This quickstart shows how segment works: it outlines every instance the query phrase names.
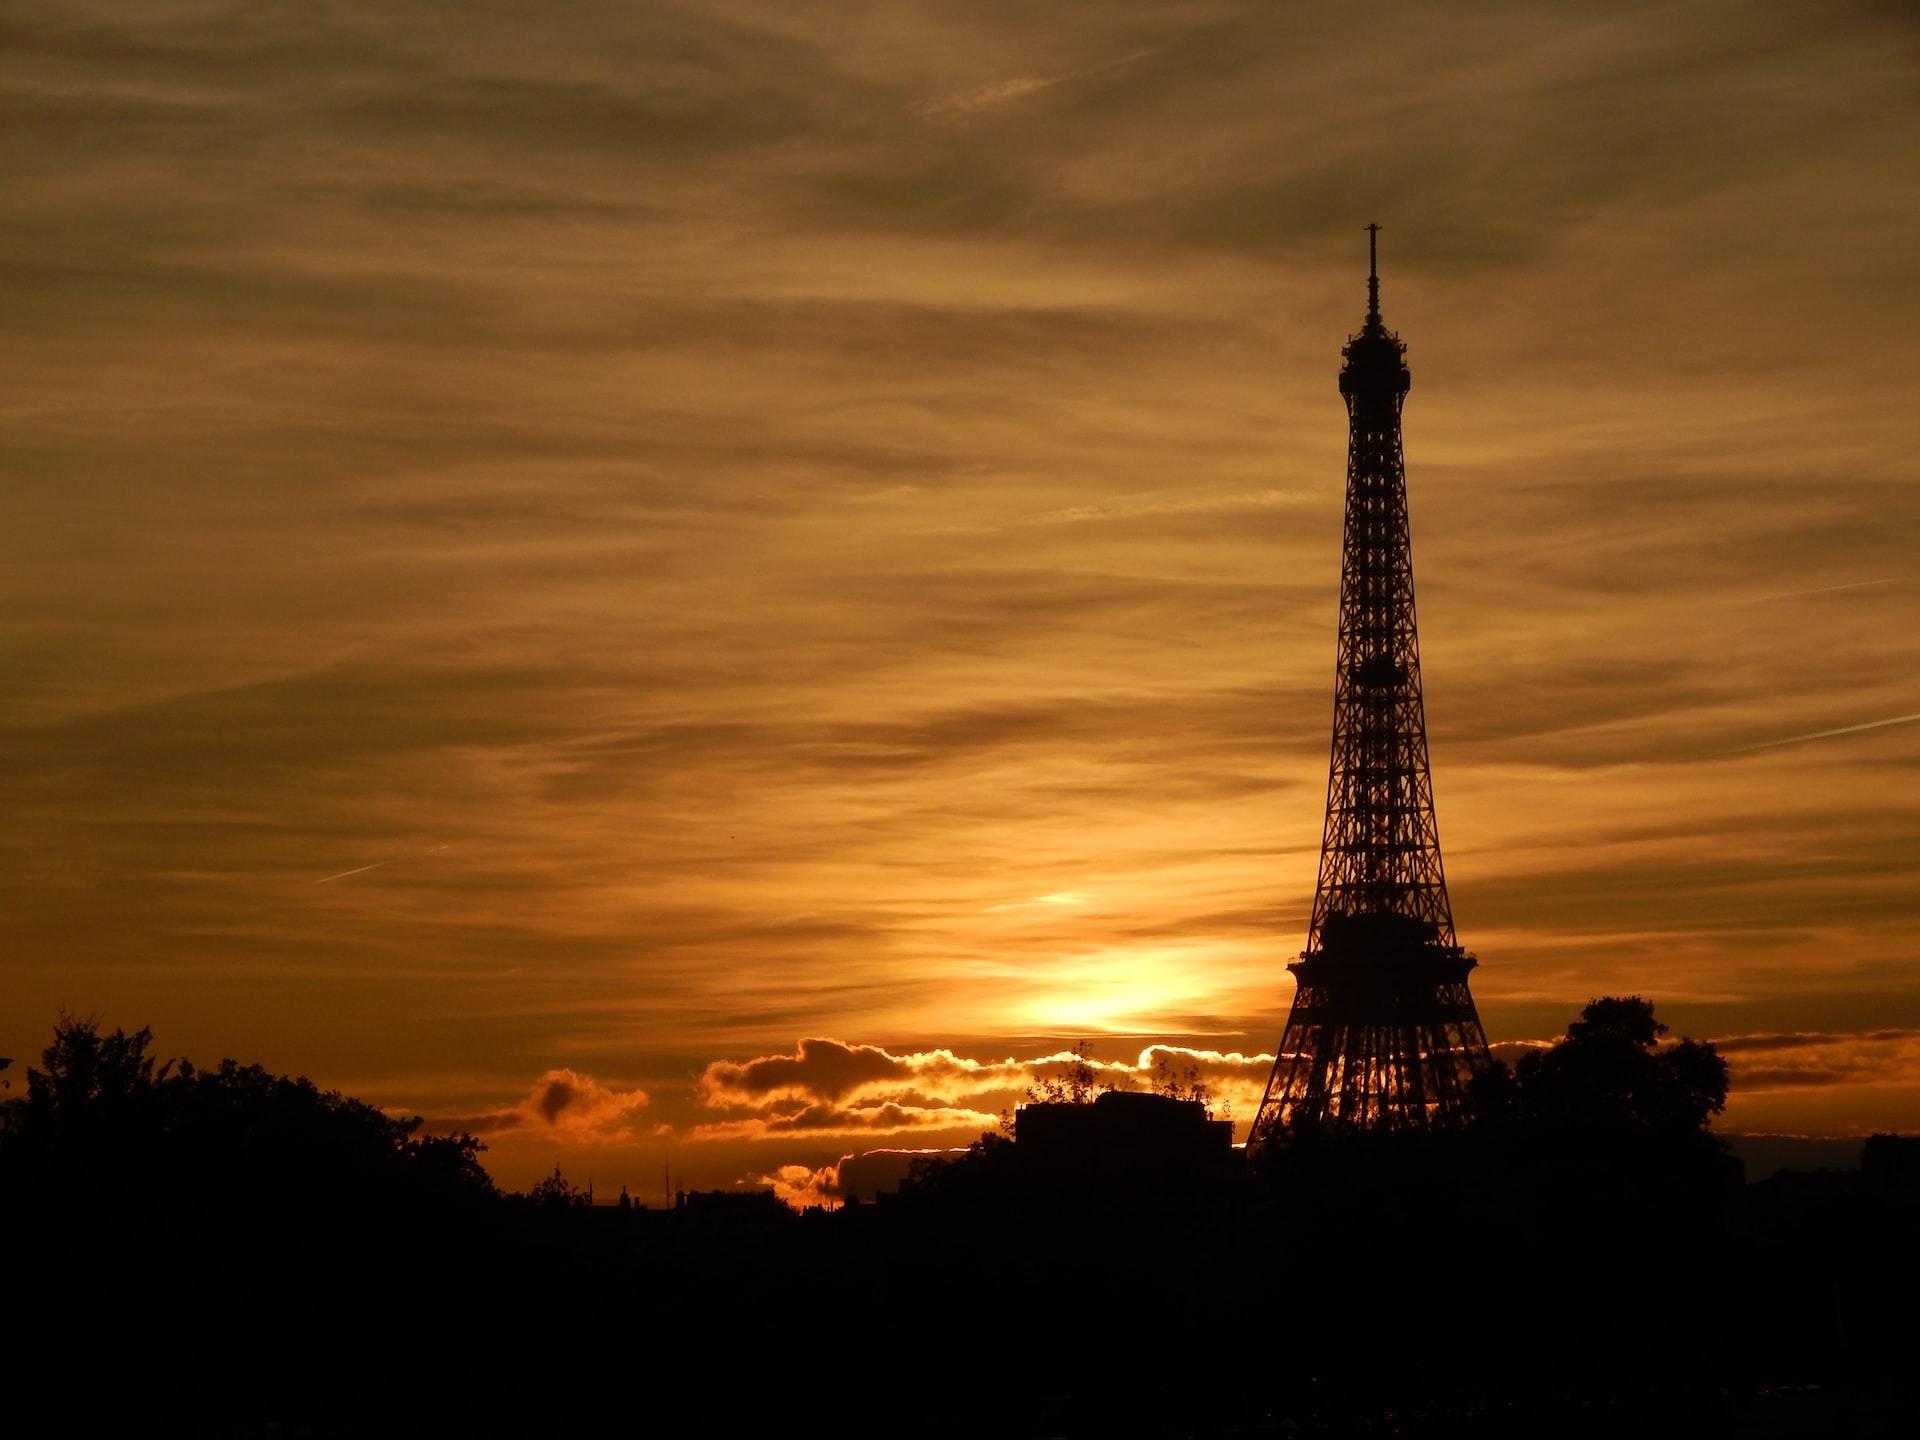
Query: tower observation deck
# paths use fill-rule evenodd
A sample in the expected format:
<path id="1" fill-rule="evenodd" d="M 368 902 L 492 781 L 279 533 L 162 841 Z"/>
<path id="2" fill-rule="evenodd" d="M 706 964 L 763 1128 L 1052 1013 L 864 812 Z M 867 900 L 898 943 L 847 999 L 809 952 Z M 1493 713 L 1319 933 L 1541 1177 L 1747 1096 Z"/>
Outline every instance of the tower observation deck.
<path id="1" fill-rule="evenodd" d="M 1339 383 L 1350 421 L 1331 762 L 1321 857 L 1306 949 L 1289 968 L 1298 983 L 1292 1010 L 1249 1140 L 1257 1148 L 1282 1127 L 1303 1122 L 1365 1127 L 1416 1127 L 1440 1123 L 1461 1112 L 1469 1077 L 1488 1060 L 1487 1044 L 1467 983 L 1476 960 L 1458 944 L 1444 878 L 1431 786 L 1422 697 L 1400 418 L 1410 379 L 1403 342 L 1381 322 L 1375 226 L 1370 226 L 1369 306 L 1365 324 L 1347 343 Z"/>

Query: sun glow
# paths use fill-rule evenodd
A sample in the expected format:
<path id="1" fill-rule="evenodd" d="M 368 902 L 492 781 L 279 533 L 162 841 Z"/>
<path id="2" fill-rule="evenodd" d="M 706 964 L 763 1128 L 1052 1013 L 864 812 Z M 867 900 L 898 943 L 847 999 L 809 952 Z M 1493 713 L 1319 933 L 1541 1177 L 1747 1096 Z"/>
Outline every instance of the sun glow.
<path id="1" fill-rule="evenodd" d="M 1229 960 L 1213 955 L 1230 947 L 1198 944 L 1097 950 L 1050 966 L 1044 983 L 1018 1001 L 1007 1017 L 1022 1027 L 1060 1034 L 1161 1033 L 1182 1029 L 1182 1017 L 1215 1011 L 1230 989 L 1214 977 L 1233 974 Z"/>

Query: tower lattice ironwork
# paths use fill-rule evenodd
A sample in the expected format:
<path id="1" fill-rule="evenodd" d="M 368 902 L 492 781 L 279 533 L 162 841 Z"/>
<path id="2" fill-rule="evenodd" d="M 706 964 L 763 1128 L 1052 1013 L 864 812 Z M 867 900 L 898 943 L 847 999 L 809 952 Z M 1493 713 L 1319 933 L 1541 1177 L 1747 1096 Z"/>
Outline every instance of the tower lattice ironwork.
<path id="1" fill-rule="evenodd" d="M 1431 788 L 1419 664 L 1400 416 L 1410 379 L 1403 342 L 1381 322 L 1377 265 L 1377 226 L 1370 226 L 1369 307 L 1365 325 L 1346 345 L 1339 381 L 1350 425 L 1331 761 L 1321 859 L 1306 949 L 1290 969 L 1298 984 L 1292 1010 L 1251 1134 L 1258 1146 L 1280 1127 L 1302 1121 L 1366 1127 L 1424 1127 L 1460 1112 L 1470 1075 L 1488 1059 L 1487 1043 L 1467 983 L 1475 961 L 1457 942 L 1444 877 Z"/>

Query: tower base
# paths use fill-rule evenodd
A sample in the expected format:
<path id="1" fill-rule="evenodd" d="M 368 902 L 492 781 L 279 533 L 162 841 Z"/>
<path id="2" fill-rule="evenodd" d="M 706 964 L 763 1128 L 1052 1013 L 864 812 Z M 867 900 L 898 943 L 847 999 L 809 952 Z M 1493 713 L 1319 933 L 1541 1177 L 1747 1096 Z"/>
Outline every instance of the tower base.
<path id="1" fill-rule="evenodd" d="M 1257 1147 L 1285 1127 L 1303 1123 L 1362 1128 L 1417 1128 L 1446 1124 L 1464 1114 L 1470 1078 L 1491 1059 L 1466 978 L 1477 962 L 1460 947 L 1441 944 L 1428 927 L 1396 916 L 1341 917 L 1345 923 L 1327 925 L 1323 947 L 1289 966 L 1298 986 L 1289 1021 L 1248 1142 Z"/>

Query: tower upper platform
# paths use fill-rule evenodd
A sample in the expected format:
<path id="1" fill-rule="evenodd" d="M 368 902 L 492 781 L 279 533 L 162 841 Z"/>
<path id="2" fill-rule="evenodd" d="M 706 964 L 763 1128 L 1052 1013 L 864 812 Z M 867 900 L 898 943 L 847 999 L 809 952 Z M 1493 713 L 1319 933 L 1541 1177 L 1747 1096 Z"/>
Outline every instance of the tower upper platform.
<path id="1" fill-rule="evenodd" d="M 1379 310 L 1379 283 L 1377 271 L 1377 226 L 1370 225 L 1369 309 L 1362 331 L 1350 337 L 1342 352 L 1345 359 L 1339 378 L 1340 392 L 1351 400 L 1396 400 L 1410 389 L 1410 374 L 1403 359 L 1406 348 L 1397 335 L 1385 328 Z"/>

